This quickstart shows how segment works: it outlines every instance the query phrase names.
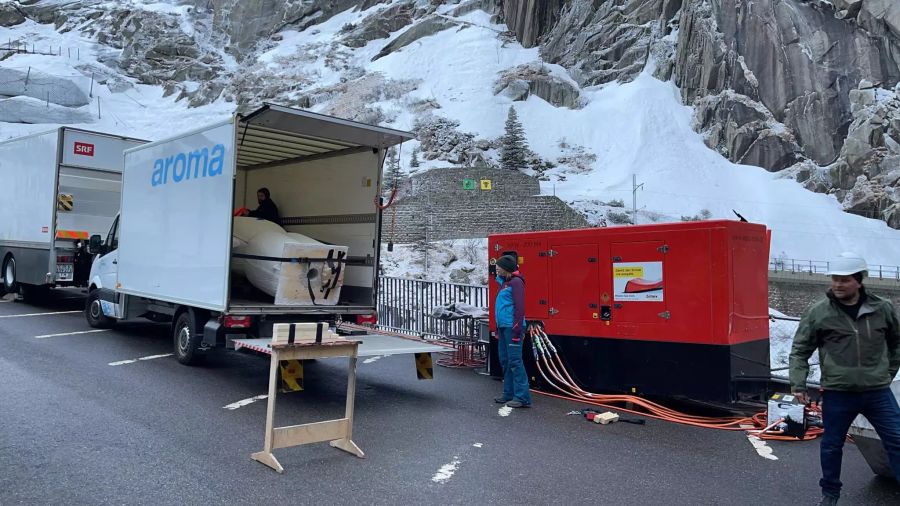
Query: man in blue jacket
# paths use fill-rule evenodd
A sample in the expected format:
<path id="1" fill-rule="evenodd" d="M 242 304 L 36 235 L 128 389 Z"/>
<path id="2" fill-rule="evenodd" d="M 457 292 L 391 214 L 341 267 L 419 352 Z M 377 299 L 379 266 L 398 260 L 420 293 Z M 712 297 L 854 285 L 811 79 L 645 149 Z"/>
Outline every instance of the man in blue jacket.
<path id="1" fill-rule="evenodd" d="M 524 281 L 518 272 L 517 258 L 506 254 L 496 261 L 496 280 L 500 287 L 495 304 L 495 319 L 497 328 L 499 360 L 504 372 L 504 386 L 502 396 L 495 399 L 496 403 L 503 403 L 512 408 L 530 407 L 532 402 L 529 388 L 529 384 L 522 357 L 522 343 L 525 326 Z"/>

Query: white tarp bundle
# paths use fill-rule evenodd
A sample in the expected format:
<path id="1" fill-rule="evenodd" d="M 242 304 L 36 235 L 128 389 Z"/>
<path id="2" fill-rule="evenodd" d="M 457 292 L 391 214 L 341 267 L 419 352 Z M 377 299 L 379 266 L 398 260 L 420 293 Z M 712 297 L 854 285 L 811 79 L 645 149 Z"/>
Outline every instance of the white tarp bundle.
<path id="1" fill-rule="evenodd" d="M 233 232 L 233 254 L 279 258 L 300 258 L 321 259 L 330 254 L 335 260 L 330 263 L 324 260 L 301 263 L 241 258 L 233 258 L 231 266 L 233 272 L 245 276 L 252 285 L 275 298 L 278 305 L 337 304 L 343 279 L 343 267 L 337 260 L 339 254 L 342 259 L 347 253 L 347 247 L 326 245 L 302 234 L 286 232 L 283 228 L 272 222 L 251 217 L 235 217 Z"/>

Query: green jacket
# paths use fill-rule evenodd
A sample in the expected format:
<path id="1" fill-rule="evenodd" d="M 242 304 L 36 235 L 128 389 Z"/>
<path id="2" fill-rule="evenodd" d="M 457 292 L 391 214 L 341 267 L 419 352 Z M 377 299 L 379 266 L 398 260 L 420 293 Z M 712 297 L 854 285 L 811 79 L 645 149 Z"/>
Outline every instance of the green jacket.
<path id="1" fill-rule="evenodd" d="M 891 302 L 873 295 L 868 295 L 855 321 L 838 306 L 839 302 L 829 290 L 827 298 L 816 303 L 804 313 L 795 336 L 790 357 L 790 380 L 792 391 L 805 391 L 809 368 L 808 360 L 815 349 L 819 349 L 822 388 L 827 390 L 862 391 L 888 387 L 900 368 L 900 325 Z"/>

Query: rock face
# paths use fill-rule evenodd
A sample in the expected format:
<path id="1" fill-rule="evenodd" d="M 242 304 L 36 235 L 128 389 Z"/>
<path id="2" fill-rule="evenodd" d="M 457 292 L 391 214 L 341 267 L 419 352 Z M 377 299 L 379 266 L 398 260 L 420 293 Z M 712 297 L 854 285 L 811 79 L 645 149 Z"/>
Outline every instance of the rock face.
<path id="1" fill-rule="evenodd" d="M 695 126 L 709 145 L 734 162 L 756 165 L 796 178 L 812 190 L 834 194 L 849 211 L 885 219 L 892 227 L 900 226 L 900 205 L 897 198 L 900 167 L 894 153 L 900 146 L 893 118 L 894 88 L 900 80 L 900 2 L 893 0 L 686 0 L 559 1 L 502 0 L 500 15 L 524 46 L 540 45 L 544 60 L 563 65 L 581 86 L 617 80 L 629 80 L 650 65 L 660 79 L 672 79 L 680 87 L 684 103 L 695 107 Z M 513 80 L 501 91 L 512 99 L 527 97 L 523 80 Z"/>
<path id="2" fill-rule="evenodd" d="M 502 74 L 495 85 L 494 94 L 502 94 L 516 101 L 526 100 L 532 94 L 539 97 L 557 107 L 579 108 L 581 104 L 579 87 L 560 77 L 553 75 L 543 66 L 535 63 L 518 66 Z"/>
<path id="3" fill-rule="evenodd" d="M 11 27 L 23 23 L 26 19 L 26 18 L 13 3 L 5 3 L 0 5 L 0 27 Z"/>

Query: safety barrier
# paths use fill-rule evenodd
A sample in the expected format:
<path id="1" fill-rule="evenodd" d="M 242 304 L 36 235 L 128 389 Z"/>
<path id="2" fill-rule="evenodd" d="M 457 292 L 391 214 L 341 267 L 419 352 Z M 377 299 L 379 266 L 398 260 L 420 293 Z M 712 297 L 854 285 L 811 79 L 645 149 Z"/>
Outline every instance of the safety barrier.
<path id="1" fill-rule="evenodd" d="M 433 315 L 434 308 L 456 303 L 464 304 L 478 308 L 487 308 L 488 290 L 485 286 L 450 283 L 382 276 L 379 280 L 378 323 L 380 327 L 429 339 L 440 339 L 456 336 L 471 336 L 473 327 L 470 318 L 448 319 Z"/>
<path id="2" fill-rule="evenodd" d="M 818 260 L 806 260 L 782 258 L 771 258 L 769 262 L 769 270 L 775 272 L 805 273 L 825 275 L 829 270 L 830 262 Z M 893 279 L 900 280 L 900 266 L 873 264 L 869 264 L 869 277 L 881 279 Z"/>

